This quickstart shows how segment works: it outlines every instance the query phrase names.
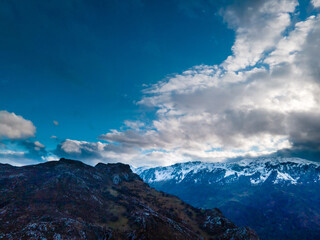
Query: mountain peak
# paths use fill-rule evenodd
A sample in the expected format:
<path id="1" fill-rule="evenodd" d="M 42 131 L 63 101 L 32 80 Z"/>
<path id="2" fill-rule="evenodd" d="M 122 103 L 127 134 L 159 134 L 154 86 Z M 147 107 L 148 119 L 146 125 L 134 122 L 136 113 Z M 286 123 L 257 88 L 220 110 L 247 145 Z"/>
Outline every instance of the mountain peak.
<path id="1" fill-rule="evenodd" d="M 64 158 L 60 158 L 59 162 L 58 160 L 59 163 L 68 164 L 80 166 L 84 166 L 85 164 L 82 162 L 78 160 L 73 160 Z"/>
<path id="2" fill-rule="evenodd" d="M 137 172 L 147 183 L 169 181 L 173 180 L 178 182 L 187 181 L 191 178 L 196 182 L 200 178 L 194 178 L 197 175 L 209 174 L 217 176 L 209 181 L 213 183 L 234 181 L 240 178 L 247 178 L 251 184 L 261 184 L 272 178 L 273 183 L 278 184 L 286 183 L 297 184 L 302 181 L 304 181 L 306 176 L 303 173 L 308 169 L 314 169 L 311 181 L 320 181 L 320 165 L 319 163 L 297 158 L 281 158 L 277 157 L 273 158 L 267 158 L 245 159 L 239 161 L 227 162 L 203 163 L 205 162 L 193 162 L 181 163 L 165 167 L 158 167 L 140 170 L 138 168 Z"/>
<path id="3" fill-rule="evenodd" d="M 9 239 L 110 239 L 207 239 L 259 239 L 252 229 L 238 227 L 222 215 L 220 211 L 214 209 L 210 210 L 203 210 L 195 208 L 183 202 L 176 197 L 155 190 L 151 188 L 141 180 L 139 176 L 133 173 L 128 165 L 119 163 L 111 164 L 100 163 L 92 167 L 78 161 L 67 159 L 62 159 L 58 161 L 17 168 L 6 168 L 0 177 L 0 238 Z"/>
<path id="4" fill-rule="evenodd" d="M 320 186 L 320 164 L 299 158 L 282 158 L 275 157 L 271 158 L 244 159 L 240 161 L 217 163 L 192 162 L 177 164 L 171 166 L 146 169 L 139 172 L 140 177 L 152 187 L 158 190 L 173 194 L 196 207 L 207 208 L 218 207 L 232 220 L 241 225 L 249 226 L 256 230 L 261 238 L 266 239 L 318 239 L 320 235 L 320 195 L 318 190 Z M 276 222 L 278 228 L 274 227 Z"/>
<path id="5" fill-rule="evenodd" d="M 94 168 L 103 170 L 101 169 L 107 170 L 113 172 L 118 172 L 125 173 L 129 174 L 133 172 L 132 171 L 129 165 L 121 163 L 107 163 L 107 164 L 99 162 Z"/>

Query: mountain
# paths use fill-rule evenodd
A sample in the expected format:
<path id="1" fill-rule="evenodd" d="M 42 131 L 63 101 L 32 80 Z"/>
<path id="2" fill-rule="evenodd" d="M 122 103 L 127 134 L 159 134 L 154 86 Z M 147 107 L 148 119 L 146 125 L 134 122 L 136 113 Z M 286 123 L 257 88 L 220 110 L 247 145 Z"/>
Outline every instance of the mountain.
<path id="1" fill-rule="evenodd" d="M 244 227 L 239 228 L 221 214 L 219 209 L 204 210 L 195 208 L 185 203 L 176 197 L 155 190 L 142 181 L 140 177 L 132 172 L 129 165 L 119 164 L 104 164 L 100 163 L 93 167 L 78 161 L 63 159 L 59 161 L 52 161 L 41 164 L 21 167 L 15 167 L 5 164 L 0 164 L 0 239 L 116 239 L 191 239 L 258 239 L 256 233 L 251 229 Z"/>
<path id="2" fill-rule="evenodd" d="M 232 221 L 241 226 L 249 226 L 256 230 L 261 239 L 320 239 L 320 164 L 297 158 L 259 158 L 257 159 L 245 159 L 236 162 L 214 163 L 190 162 L 170 166 L 136 170 L 140 177 L 151 186 L 157 189 L 177 196 L 195 207 L 206 208 L 218 207 Z"/>

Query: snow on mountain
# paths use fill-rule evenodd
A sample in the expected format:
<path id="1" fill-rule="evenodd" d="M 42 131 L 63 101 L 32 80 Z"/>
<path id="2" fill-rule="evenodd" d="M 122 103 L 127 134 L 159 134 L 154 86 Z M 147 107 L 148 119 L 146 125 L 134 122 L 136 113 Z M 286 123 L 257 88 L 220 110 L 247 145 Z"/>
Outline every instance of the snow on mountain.
<path id="1" fill-rule="evenodd" d="M 262 239 L 270 240 L 277 239 L 319 239 L 320 233 L 320 164 L 302 159 L 296 158 L 273 158 L 261 157 L 253 159 L 244 159 L 240 161 L 212 163 L 195 162 L 181 163 L 166 167 L 159 167 L 140 170 L 139 174 L 142 179 L 155 189 L 177 196 L 195 207 L 206 208 L 218 207 L 232 220 L 238 224 L 250 226 L 258 232 Z"/>
<path id="2" fill-rule="evenodd" d="M 263 183 L 269 179 L 275 184 L 283 183 L 298 184 L 302 181 L 306 181 L 303 177 L 303 172 L 308 171 L 307 181 L 316 182 L 320 180 L 320 164 L 318 163 L 298 158 L 267 158 L 245 159 L 240 161 L 230 162 L 204 163 L 202 162 L 191 162 L 176 164 L 171 166 L 146 169 L 147 168 L 135 169 L 135 171 L 145 182 L 152 183 L 172 180 L 176 182 L 189 181 L 194 181 L 195 183 L 203 181 L 205 176 L 205 180 L 209 182 L 224 183 L 232 182 L 238 180 L 242 177 L 248 178 L 253 185 Z"/>

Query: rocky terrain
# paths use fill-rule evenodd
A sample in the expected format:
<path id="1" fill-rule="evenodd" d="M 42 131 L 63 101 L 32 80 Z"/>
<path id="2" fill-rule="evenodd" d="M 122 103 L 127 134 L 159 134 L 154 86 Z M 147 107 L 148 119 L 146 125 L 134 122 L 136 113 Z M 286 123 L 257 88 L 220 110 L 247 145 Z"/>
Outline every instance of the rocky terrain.
<path id="1" fill-rule="evenodd" d="M 320 233 L 320 164 L 297 158 L 259 158 L 257 159 L 244 159 L 240 161 L 220 163 L 212 163 L 192 162 L 172 165 L 172 166 L 147 169 L 141 168 L 135 170 L 144 181 L 157 189 L 177 196 L 188 203 L 196 207 L 206 208 L 217 207 L 232 221 L 241 226 L 249 226 L 256 230 L 261 239 L 319 239 Z"/>
<path id="2" fill-rule="evenodd" d="M 191 206 L 174 196 L 155 190 L 142 181 L 139 176 L 133 173 L 128 165 L 120 164 L 104 164 L 100 163 L 93 167 L 74 160 L 61 159 L 60 161 L 53 161 L 41 164 L 21 167 L 16 167 L 0 163 L 0 239 L 116 239 L 222 239 L 243 239 L 259 239 L 254 231 L 246 227 L 238 227 L 222 215 L 219 209 L 202 210 Z"/>

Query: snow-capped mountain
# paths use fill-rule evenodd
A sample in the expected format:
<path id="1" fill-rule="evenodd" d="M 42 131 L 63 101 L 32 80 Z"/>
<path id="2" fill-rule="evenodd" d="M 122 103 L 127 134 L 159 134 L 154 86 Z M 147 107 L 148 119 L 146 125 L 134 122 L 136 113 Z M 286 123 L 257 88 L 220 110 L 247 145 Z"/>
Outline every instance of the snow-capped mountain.
<path id="1" fill-rule="evenodd" d="M 315 183 L 320 181 L 320 164 L 318 163 L 298 158 L 260 158 L 256 159 L 245 159 L 235 162 L 213 163 L 193 162 L 181 163 L 166 167 L 159 167 L 147 169 L 145 168 L 138 168 L 134 170 L 145 182 L 150 183 L 170 181 L 174 181 L 178 183 L 185 181 L 192 181 L 195 183 L 203 183 L 205 180 L 208 184 L 219 183 L 230 183 L 241 179 L 247 179 L 252 185 L 261 184 L 267 181 L 269 181 L 275 184 L 281 184 L 286 183 L 290 184 Z"/>
<path id="2" fill-rule="evenodd" d="M 298 158 L 275 158 L 244 159 L 240 161 L 213 163 L 193 162 L 181 163 L 166 167 L 146 168 L 134 169 L 137 174 L 152 187 L 165 192 L 176 195 L 188 203 L 196 207 L 207 208 L 219 207 L 226 216 L 239 225 L 247 225 L 255 229 L 262 239 L 319 239 L 320 233 L 320 163 L 310 161 Z"/>

